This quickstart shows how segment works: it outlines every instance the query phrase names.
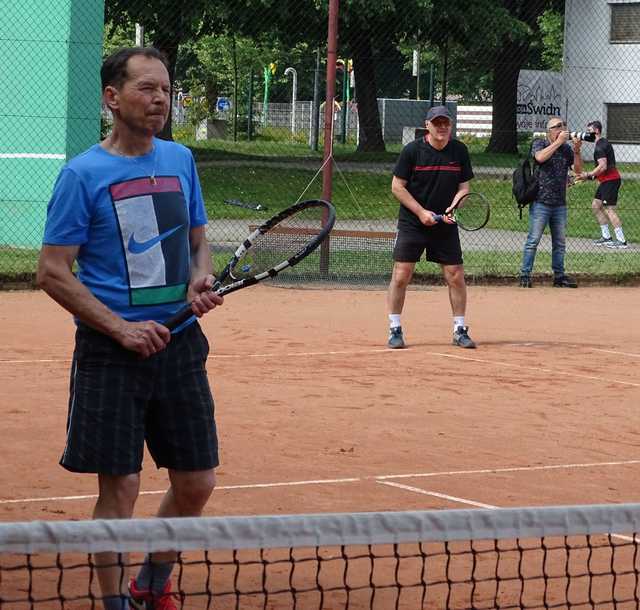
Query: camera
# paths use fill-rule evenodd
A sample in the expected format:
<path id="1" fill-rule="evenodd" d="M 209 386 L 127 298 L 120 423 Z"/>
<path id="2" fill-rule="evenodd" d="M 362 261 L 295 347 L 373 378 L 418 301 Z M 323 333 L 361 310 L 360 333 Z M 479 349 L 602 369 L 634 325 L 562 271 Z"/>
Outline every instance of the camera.
<path id="1" fill-rule="evenodd" d="M 579 132 L 577 131 L 570 132 L 570 136 L 572 139 L 575 138 L 588 142 L 594 142 L 596 138 L 596 134 L 594 133 L 582 131 Z"/>

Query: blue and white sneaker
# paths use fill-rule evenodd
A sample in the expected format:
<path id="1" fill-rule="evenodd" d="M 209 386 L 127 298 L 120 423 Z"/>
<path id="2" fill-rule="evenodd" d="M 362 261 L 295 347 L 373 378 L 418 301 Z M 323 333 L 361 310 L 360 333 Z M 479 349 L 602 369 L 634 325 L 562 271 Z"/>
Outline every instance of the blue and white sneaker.
<path id="1" fill-rule="evenodd" d="M 388 343 L 388 347 L 392 349 L 397 349 L 404 348 L 405 344 L 403 336 L 402 328 L 400 326 L 396 327 L 390 328 Z"/>
<path id="2" fill-rule="evenodd" d="M 463 348 L 472 349 L 476 348 L 476 344 L 469 336 L 468 331 L 468 327 L 458 326 L 455 330 L 453 335 L 453 339 L 452 344 Z"/>

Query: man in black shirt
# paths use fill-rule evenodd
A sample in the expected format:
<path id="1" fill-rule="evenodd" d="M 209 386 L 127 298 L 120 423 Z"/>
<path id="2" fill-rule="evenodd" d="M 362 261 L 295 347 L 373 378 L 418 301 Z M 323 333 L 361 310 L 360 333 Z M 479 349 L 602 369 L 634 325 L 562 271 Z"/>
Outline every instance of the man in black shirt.
<path id="1" fill-rule="evenodd" d="M 431 107 L 426 116 L 427 135 L 404 146 L 396 165 L 392 182 L 392 193 L 400 203 L 397 235 L 393 253 L 394 265 L 387 299 L 390 329 L 388 347 L 402 349 L 405 345 L 400 319 L 407 289 L 416 265 L 426 249 L 426 260 L 440 264 L 447 284 L 453 316 L 453 344 L 465 348 L 475 348 L 464 319 L 467 299 L 462 256 L 457 225 L 447 214 L 457 200 L 469 191 L 469 181 L 474 177 L 466 145 L 451 138 L 452 120 L 446 106 Z M 434 216 L 445 214 L 443 222 L 438 222 Z"/>
<path id="2" fill-rule="evenodd" d="M 624 249 L 628 247 L 622 227 L 622 223 L 615 209 L 617 202 L 619 189 L 621 185 L 621 178 L 616 166 L 616 161 L 613 147 L 602 135 L 602 125 L 600 121 L 593 121 L 587 124 L 587 130 L 596 135 L 594 154 L 594 160 L 596 167 L 590 172 L 582 172 L 579 177 L 583 179 L 598 180 L 599 184 L 592 203 L 592 209 L 601 230 L 601 237 L 593 242 L 599 246 L 603 245 L 613 249 Z M 615 239 L 612 238 L 609 228 L 609 221 L 614 229 Z"/>

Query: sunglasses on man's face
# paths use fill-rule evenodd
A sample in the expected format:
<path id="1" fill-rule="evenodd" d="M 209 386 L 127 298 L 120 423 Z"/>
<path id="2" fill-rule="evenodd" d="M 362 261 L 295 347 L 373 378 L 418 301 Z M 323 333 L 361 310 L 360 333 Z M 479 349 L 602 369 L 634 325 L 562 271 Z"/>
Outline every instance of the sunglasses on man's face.
<path id="1" fill-rule="evenodd" d="M 556 129 L 561 128 L 566 126 L 566 123 L 562 122 L 563 123 L 559 123 L 552 125 L 549 126 L 549 129 Z"/>

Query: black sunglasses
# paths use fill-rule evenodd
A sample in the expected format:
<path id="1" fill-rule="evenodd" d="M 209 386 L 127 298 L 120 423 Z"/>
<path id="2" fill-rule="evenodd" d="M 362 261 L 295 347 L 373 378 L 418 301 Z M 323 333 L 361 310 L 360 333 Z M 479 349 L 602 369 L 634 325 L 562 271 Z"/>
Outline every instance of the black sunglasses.
<path id="1" fill-rule="evenodd" d="M 550 129 L 554 129 L 566 126 L 566 123 L 562 122 L 563 123 L 558 123 L 554 125 L 550 125 L 549 128 Z"/>

